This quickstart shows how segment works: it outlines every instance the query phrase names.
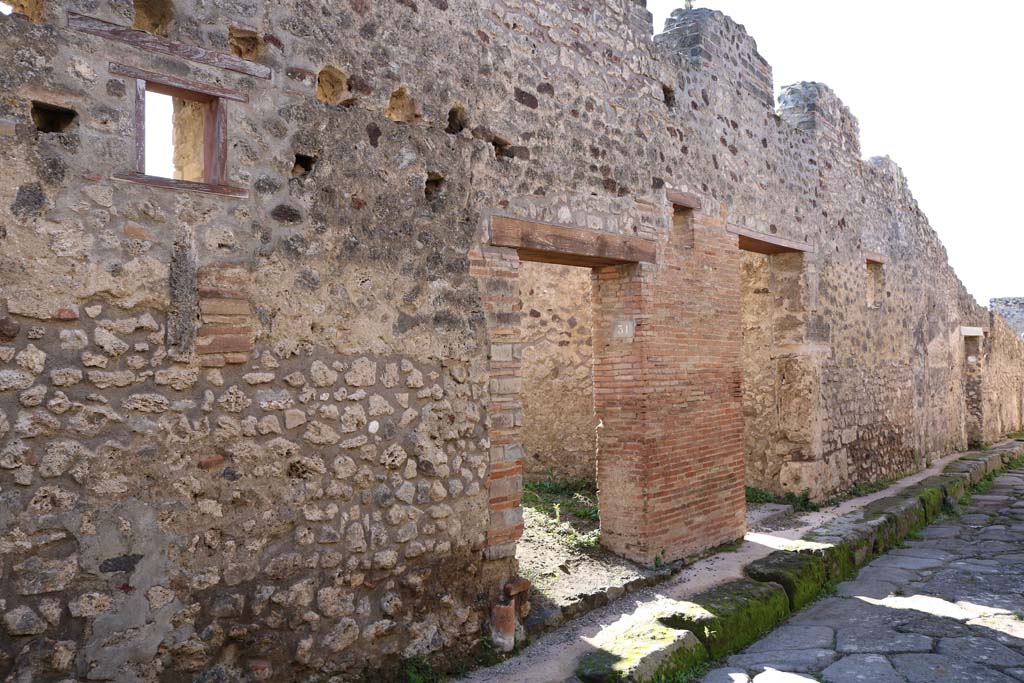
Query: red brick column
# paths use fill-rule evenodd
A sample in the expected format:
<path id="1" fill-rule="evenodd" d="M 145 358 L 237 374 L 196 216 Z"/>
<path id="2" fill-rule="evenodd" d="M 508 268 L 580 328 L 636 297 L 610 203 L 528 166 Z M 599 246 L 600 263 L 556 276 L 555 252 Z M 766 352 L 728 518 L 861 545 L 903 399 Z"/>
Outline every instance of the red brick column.
<path id="1" fill-rule="evenodd" d="M 519 257 L 515 249 L 485 246 L 470 252 L 471 271 L 480 281 L 490 343 L 489 356 L 490 381 L 489 386 L 490 453 L 491 461 L 488 483 L 489 497 L 489 522 L 486 555 L 491 560 L 514 557 L 516 542 L 523 532 L 523 517 L 521 505 L 522 491 L 523 454 L 520 437 L 522 423 L 521 338 L 519 280 Z"/>
<path id="2" fill-rule="evenodd" d="M 604 267 L 593 271 L 594 331 L 593 335 L 595 412 L 600 422 L 598 434 L 597 473 L 602 544 L 619 555 L 644 561 L 652 557 L 645 533 L 647 509 L 646 490 L 646 456 L 650 441 L 647 399 L 646 342 L 650 296 L 649 267 L 638 265 Z"/>
<path id="3" fill-rule="evenodd" d="M 673 227 L 655 265 L 622 266 L 595 270 L 595 406 L 603 425 L 598 436 L 598 482 L 603 544 L 615 552 L 640 562 L 672 561 L 742 536 L 745 530 L 745 465 L 741 395 L 740 257 L 736 237 L 725 232 L 724 215 L 695 212 L 688 221 Z"/>

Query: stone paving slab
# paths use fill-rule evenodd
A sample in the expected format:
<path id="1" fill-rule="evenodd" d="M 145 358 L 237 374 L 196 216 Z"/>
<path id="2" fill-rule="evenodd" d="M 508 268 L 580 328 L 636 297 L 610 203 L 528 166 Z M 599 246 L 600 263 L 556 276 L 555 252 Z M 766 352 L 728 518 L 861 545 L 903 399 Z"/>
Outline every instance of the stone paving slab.
<path id="1" fill-rule="evenodd" d="M 767 669 L 798 673 L 803 672 L 819 671 L 833 662 L 838 656 L 834 650 L 816 648 L 814 649 L 782 650 L 770 652 L 745 653 L 728 657 L 727 662 L 729 666 L 745 669 L 752 672 L 762 672 Z"/>
<path id="2" fill-rule="evenodd" d="M 841 653 L 848 654 L 912 652 L 930 652 L 933 647 L 933 638 L 914 633 L 902 633 L 894 630 L 858 627 L 852 628 L 842 628 L 837 631 L 836 644 L 836 650 Z"/>
<path id="3" fill-rule="evenodd" d="M 848 683 L 852 681 L 868 683 L 905 683 L 904 677 L 895 670 L 890 662 L 883 656 L 875 654 L 857 654 L 844 657 L 826 668 L 822 673 L 821 678 L 828 683 Z"/>
<path id="4" fill-rule="evenodd" d="M 1015 679 L 989 667 L 940 654 L 920 653 L 918 654 L 900 654 L 891 656 L 890 660 L 896 669 L 908 683 L 939 683 L 945 681 L 952 683 L 1017 683 Z"/>
<path id="5" fill-rule="evenodd" d="M 831 648 L 835 639 L 835 632 L 832 628 L 820 626 L 799 626 L 789 629 L 779 629 L 772 632 L 754 644 L 747 648 L 746 653 L 768 652 L 791 649 Z"/>
<path id="6" fill-rule="evenodd" d="M 701 679 L 703 683 L 760 683 L 764 681 L 825 681 L 829 683 L 1021 683 L 1024 674 L 1024 533 L 1006 522 L 1005 511 L 1023 509 L 1015 506 L 1024 502 L 1024 468 L 996 477 L 988 494 L 973 496 L 959 518 L 951 518 L 925 529 L 914 539 L 868 563 L 855 579 L 838 584 L 835 595 L 815 602 L 742 652 L 726 658 L 726 666 L 709 672 Z"/>

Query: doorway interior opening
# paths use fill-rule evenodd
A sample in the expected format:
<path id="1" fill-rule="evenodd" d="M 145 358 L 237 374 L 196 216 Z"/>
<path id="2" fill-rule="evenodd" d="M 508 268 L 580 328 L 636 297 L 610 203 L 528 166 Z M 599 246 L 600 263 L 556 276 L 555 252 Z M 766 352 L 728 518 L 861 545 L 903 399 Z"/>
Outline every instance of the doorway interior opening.
<path id="1" fill-rule="evenodd" d="M 571 542 L 586 546 L 597 543 L 598 515 L 596 497 L 596 422 L 594 406 L 592 329 L 593 318 L 591 272 L 589 268 L 525 261 L 520 264 L 520 276 L 523 401 L 522 443 L 524 454 L 525 503 L 536 506 L 527 510 L 532 518 L 542 515 L 571 525 L 565 531 Z"/>
<path id="2" fill-rule="evenodd" d="M 574 613 L 586 600 L 649 577 L 656 572 L 621 557 L 600 545 L 600 518 L 596 483 L 598 450 L 601 429 L 594 402 L 594 349 L 593 342 L 595 269 L 521 260 L 519 275 L 521 314 L 523 421 L 521 435 L 524 456 L 523 533 L 515 549 L 520 574 L 531 580 L 531 611 L 526 621 L 527 630 L 537 631 Z"/>
<path id="3" fill-rule="evenodd" d="M 964 370 L 965 382 L 964 393 L 966 405 L 966 422 L 965 426 L 968 448 L 981 448 L 984 444 L 982 390 L 982 361 L 981 363 L 983 337 L 979 335 L 965 335 L 963 339 L 964 347 Z"/>
<path id="4" fill-rule="evenodd" d="M 741 295 L 743 399 L 748 502 L 764 502 L 775 498 L 793 501 L 814 498 L 842 477 L 822 461 L 817 419 L 819 369 L 807 337 L 807 292 L 803 252 L 773 248 L 769 245 L 741 242 Z"/>

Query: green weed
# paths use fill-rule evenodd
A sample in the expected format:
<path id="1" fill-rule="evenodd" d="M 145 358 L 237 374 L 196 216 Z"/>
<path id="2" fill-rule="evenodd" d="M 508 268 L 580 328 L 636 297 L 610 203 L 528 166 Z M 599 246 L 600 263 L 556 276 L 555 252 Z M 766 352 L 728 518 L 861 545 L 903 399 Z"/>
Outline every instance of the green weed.
<path id="1" fill-rule="evenodd" d="M 810 500 L 809 490 L 807 488 L 798 495 L 788 491 L 784 496 L 779 496 L 765 490 L 748 486 L 746 489 L 746 499 L 748 503 L 760 504 L 769 503 L 777 503 L 791 505 L 796 512 L 818 511 L 819 507 Z"/>

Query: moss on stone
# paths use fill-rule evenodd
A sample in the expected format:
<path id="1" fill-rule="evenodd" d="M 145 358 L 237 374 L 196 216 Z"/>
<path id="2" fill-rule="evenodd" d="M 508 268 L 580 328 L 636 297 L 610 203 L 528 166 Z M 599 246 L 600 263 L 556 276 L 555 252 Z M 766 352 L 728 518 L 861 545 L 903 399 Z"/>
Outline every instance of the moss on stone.
<path id="1" fill-rule="evenodd" d="M 966 492 L 967 487 L 969 483 L 969 475 L 962 473 L 954 473 L 946 472 L 931 478 L 922 483 L 931 484 L 932 479 L 941 483 L 945 495 L 953 497 L 957 499 L 961 498 Z"/>
<path id="2" fill-rule="evenodd" d="M 965 490 L 964 483 L 964 479 L 961 477 L 946 475 L 935 475 L 924 480 L 917 486 L 918 490 L 924 490 L 933 489 L 939 491 L 940 495 L 938 512 L 932 517 L 931 501 L 923 501 L 926 505 L 926 510 L 929 515 L 929 521 L 931 521 L 941 514 L 943 499 L 948 496 L 958 499 L 963 495 Z"/>
<path id="3" fill-rule="evenodd" d="M 858 569 L 872 560 L 876 556 L 875 552 L 877 528 L 869 525 L 861 525 L 845 535 L 844 539 L 850 549 L 853 560 L 853 570 L 851 576 Z"/>
<path id="4" fill-rule="evenodd" d="M 596 645 L 599 649 L 584 656 L 580 661 L 575 671 L 576 676 L 586 683 L 610 683 L 620 681 L 643 683 L 659 675 L 681 674 L 690 671 L 708 660 L 708 654 L 704 646 L 691 631 L 670 627 L 657 619 L 646 623 L 634 625 L 608 642 Z"/>
<path id="5" fill-rule="evenodd" d="M 799 553 L 817 557 L 821 559 L 825 576 L 825 585 L 835 585 L 849 578 L 856 572 L 856 568 L 853 555 L 847 542 L 838 538 L 829 539 L 821 538 L 817 541 L 828 544 L 825 548 L 803 549 Z"/>
<path id="6" fill-rule="evenodd" d="M 943 501 L 945 493 L 941 486 L 935 487 L 922 485 L 916 488 L 914 492 L 917 497 L 923 505 L 927 523 L 933 521 L 941 514 Z"/>
<path id="7" fill-rule="evenodd" d="M 827 578 L 824 561 L 822 556 L 783 551 L 776 551 L 766 557 L 748 564 L 745 569 L 746 574 L 755 581 L 779 583 L 787 593 L 791 612 L 798 610 L 815 599 L 826 584 Z"/>
<path id="8" fill-rule="evenodd" d="M 675 613 L 661 619 L 666 625 L 692 631 L 705 646 L 712 660 L 740 650 L 789 617 L 789 598 L 782 586 L 770 582 L 766 583 L 745 579 L 740 579 L 722 585 L 694 597 L 690 602 L 682 603 L 684 607 Z"/>
<path id="9" fill-rule="evenodd" d="M 887 513 L 883 506 L 872 510 L 864 509 L 863 529 L 870 534 L 870 539 L 872 544 L 864 562 L 858 562 L 858 568 L 872 559 L 881 555 L 897 545 L 900 539 L 897 530 L 897 524 L 895 518 Z"/>
<path id="10" fill-rule="evenodd" d="M 864 508 L 865 521 L 875 526 L 877 530 L 874 553 L 879 555 L 896 546 L 911 533 L 924 527 L 927 523 L 924 505 L 916 496 L 908 497 L 901 496 L 880 499 L 871 503 Z"/>

